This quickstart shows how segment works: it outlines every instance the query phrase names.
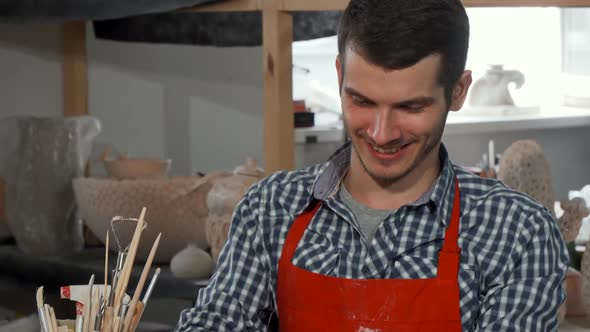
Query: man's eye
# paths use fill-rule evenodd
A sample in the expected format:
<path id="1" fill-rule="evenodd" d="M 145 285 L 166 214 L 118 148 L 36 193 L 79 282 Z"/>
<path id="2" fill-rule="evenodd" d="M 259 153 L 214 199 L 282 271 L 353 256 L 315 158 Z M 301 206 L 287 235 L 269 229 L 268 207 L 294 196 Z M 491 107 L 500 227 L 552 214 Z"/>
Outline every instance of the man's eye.
<path id="1" fill-rule="evenodd" d="M 356 96 L 351 96 L 353 103 L 359 106 L 367 106 L 371 105 L 370 101 L 369 101 L 366 99 Z"/>
<path id="2" fill-rule="evenodd" d="M 424 106 L 422 105 L 406 105 L 402 107 L 405 110 L 412 113 L 416 113 L 420 112 L 424 110 Z"/>

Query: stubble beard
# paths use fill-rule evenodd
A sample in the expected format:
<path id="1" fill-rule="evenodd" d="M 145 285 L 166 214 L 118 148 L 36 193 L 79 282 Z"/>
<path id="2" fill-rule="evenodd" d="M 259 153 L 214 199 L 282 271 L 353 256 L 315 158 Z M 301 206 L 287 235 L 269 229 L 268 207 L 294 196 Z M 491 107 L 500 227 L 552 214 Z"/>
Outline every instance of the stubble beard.
<path id="1" fill-rule="evenodd" d="M 357 138 L 357 142 L 361 143 L 366 140 L 362 134 L 351 133 L 346 123 L 344 123 L 345 129 L 353 143 L 352 146 L 365 172 L 377 183 L 382 187 L 387 187 L 396 183 L 410 174 L 430 155 L 434 149 L 438 147 L 442 139 L 442 136 L 446 121 L 446 116 L 442 121 L 441 125 L 437 128 L 434 136 L 431 136 L 432 139 L 427 141 L 422 152 L 419 152 L 414 161 L 405 169 L 399 174 L 393 175 L 383 174 L 379 174 L 371 170 L 359 152 L 360 148 L 356 146 L 355 142 L 352 138 L 352 134 Z"/>

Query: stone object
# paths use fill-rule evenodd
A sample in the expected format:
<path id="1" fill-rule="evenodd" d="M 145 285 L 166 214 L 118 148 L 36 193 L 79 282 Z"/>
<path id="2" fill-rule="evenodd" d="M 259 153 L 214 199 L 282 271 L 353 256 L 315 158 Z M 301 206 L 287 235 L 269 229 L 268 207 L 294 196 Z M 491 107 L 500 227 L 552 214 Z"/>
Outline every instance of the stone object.
<path id="1" fill-rule="evenodd" d="M 554 210 L 554 194 L 551 179 L 549 165 L 540 146 L 534 140 L 519 140 L 510 145 L 503 153 L 499 164 L 498 179 L 509 187 L 521 192 L 528 194 L 538 201 L 555 215 Z"/>
<path id="2" fill-rule="evenodd" d="M 0 120 L 0 176 L 6 180 L 6 214 L 11 231 L 19 248 L 27 254 L 46 256 L 63 256 L 73 254 L 81 250 L 84 244 L 82 232 L 82 225 L 76 215 L 76 208 L 72 186 L 73 179 L 84 174 L 93 139 L 101 132 L 101 125 L 98 119 L 88 116 L 63 118 L 59 117 L 42 118 L 38 117 L 18 116 Z"/>
<path id="3" fill-rule="evenodd" d="M 172 259 L 170 263 L 170 268 L 175 277 L 186 279 L 203 279 L 210 276 L 214 268 L 214 263 L 210 255 L 204 250 L 193 245 L 188 245 L 187 247 L 176 254 Z"/>
<path id="4" fill-rule="evenodd" d="M 142 235 L 137 254 L 138 260 L 145 260 L 158 233 L 162 232 L 161 240 L 155 258 L 155 262 L 168 263 L 175 254 L 190 244 L 205 250 L 208 246 L 205 234 L 205 221 L 208 215 L 207 200 L 207 195 L 212 186 L 212 181 L 221 176 L 226 176 L 226 172 L 209 173 L 206 177 L 197 176 L 177 177 L 154 179 L 120 180 L 105 178 L 78 178 L 74 180 L 74 190 L 82 219 L 89 228 L 104 244 L 107 231 L 111 232 L 110 248 L 115 251 L 118 247 L 110 226 L 111 219 L 116 216 L 122 216 L 128 218 L 138 218 L 143 206 L 147 208 L 145 219 L 148 225 Z M 128 243 L 133 235 L 134 223 L 130 223 L 130 227 L 117 227 L 117 235 L 123 243 Z"/>
<path id="5" fill-rule="evenodd" d="M 546 207 L 555 218 L 554 198 L 548 161 L 547 161 L 541 148 L 534 140 L 521 140 L 515 142 L 503 152 L 499 166 L 498 179 L 511 188 L 526 193 Z M 562 236 L 567 242 L 574 241 L 580 229 L 582 219 L 587 213 L 584 199 L 579 198 L 560 202 L 564 212 L 557 222 Z M 580 297 L 580 287 L 572 287 L 572 277 L 570 272 L 570 286 L 566 277 L 565 283 L 568 298 L 576 299 Z M 590 279 L 590 253 L 583 255 L 588 261 L 585 268 L 582 260 L 582 274 L 585 280 Z M 560 323 L 567 314 L 567 303 L 563 303 L 559 310 Z M 590 299 L 590 281 L 585 281 L 583 298 Z"/>
<path id="6" fill-rule="evenodd" d="M 245 164 L 235 168 L 231 176 L 217 178 L 213 183 L 213 185 L 207 197 L 207 205 L 209 212 L 206 223 L 206 234 L 207 240 L 210 246 L 213 259 L 216 262 L 223 246 L 227 239 L 233 213 L 235 208 L 243 196 L 252 185 L 264 177 L 264 171 L 256 166 L 256 162 L 252 159 L 247 159 Z"/>

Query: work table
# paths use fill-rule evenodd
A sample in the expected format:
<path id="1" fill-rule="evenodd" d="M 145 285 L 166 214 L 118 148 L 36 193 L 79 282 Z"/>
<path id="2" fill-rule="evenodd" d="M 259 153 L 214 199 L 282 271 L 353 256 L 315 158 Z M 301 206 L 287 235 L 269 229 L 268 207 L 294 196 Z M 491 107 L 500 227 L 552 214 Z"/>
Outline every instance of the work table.
<path id="1" fill-rule="evenodd" d="M 104 283 L 104 248 L 95 248 L 85 249 L 80 253 L 70 257 L 40 257 L 25 254 L 14 245 L 1 245 L 0 250 L 0 276 L 17 280 L 21 283 L 37 286 L 45 286 L 45 290 L 58 290 L 60 286 L 82 284 L 88 284 L 91 275 L 95 274 L 95 284 Z M 176 278 L 171 272 L 167 265 L 154 265 L 151 270 L 150 277 L 158 266 L 162 269 L 151 297 L 162 297 L 194 300 L 199 289 L 207 284 L 207 280 L 189 280 Z M 131 275 L 128 289 L 133 290 L 142 272 L 143 264 L 138 262 L 135 266 Z M 112 252 L 109 259 L 110 269 L 114 268 L 116 257 Z"/>

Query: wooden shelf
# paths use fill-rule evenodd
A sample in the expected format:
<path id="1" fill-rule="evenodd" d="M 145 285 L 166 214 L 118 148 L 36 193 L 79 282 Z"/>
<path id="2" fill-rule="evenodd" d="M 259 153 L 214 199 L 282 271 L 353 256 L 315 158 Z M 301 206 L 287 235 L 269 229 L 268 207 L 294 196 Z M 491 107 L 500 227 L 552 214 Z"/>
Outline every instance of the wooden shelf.
<path id="1" fill-rule="evenodd" d="M 464 5 L 468 7 L 590 7 L 590 0 L 463 0 Z"/>
<path id="2" fill-rule="evenodd" d="M 0 245 L 0 277 L 12 278 L 22 282 L 37 285 L 43 285 L 49 288 L 57 288 L 65 285 L 86 284 L 93 273 L 96 277 L 96 283 L 104 283 L 104 248 L 88 248 L 77 254 L 67 257 L 43 257 L 26 254 L 13 245 Z M 167 265 L 154 264 L 153 269 L 160 266 L 161 272 L 153 294 L 153 298 L 171 298 L 192 300 L 200 288 L 205 287 L 209 279 L 199 280 L 180 279 L 174 276 Z M 130 284 L 129 289 L 134 289 L 140 277 L 143 267 L 138 265 L 133 267 L 130 278 Z M 114 261 L 109 260 L 110 268 L 114 268 Z"/>
<path id="3" fill-rule="evenodd" d="M 237 12 L 260 11 L 262 8 L 264 0 L 226 0 L 226 1 L 209 4 L 201 5 L 180 10 L 178 11 L 185 12 Z"/>
<path id="4" fill-rule="evenodd" d="M 590 7 L 590 0 L 463 0 L 464 5 L 468 7 Z M 349 2 L 349 0 L 275 0 L 277 4 L 276 9 L 283 11 L 334 11 L 343 10 Z M 262 10 L 263 2 L 274 2 L 269 0 L 228 0 L 223 2 L 206 5 L 202 5 L 182 10 L 184 12 L 225 12 L 248 11 L 257 11 Z"/>

